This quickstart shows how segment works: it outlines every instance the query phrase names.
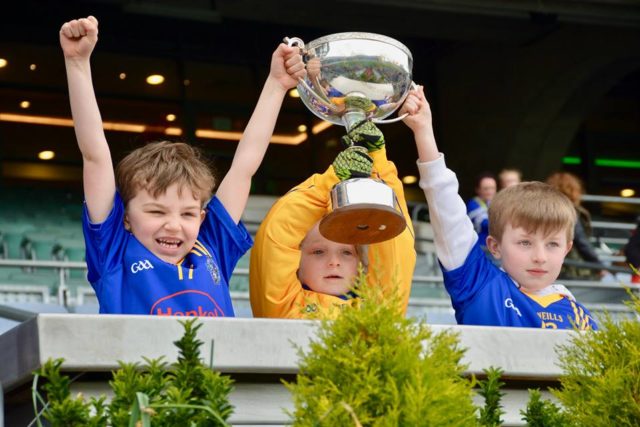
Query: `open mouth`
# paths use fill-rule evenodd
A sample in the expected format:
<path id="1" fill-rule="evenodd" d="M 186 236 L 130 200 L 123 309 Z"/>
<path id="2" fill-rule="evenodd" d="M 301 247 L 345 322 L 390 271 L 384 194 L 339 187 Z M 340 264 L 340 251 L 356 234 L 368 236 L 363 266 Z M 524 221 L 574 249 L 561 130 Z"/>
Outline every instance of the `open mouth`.
<path id="1" fill-rule="evenodd" d="M 325 276 L 325 279 L 341 279 L 344 277 L 337 275 L 328 275 L 330 276 Z"/>
<path id="2" fill-rule="evenodd" d="M 175 239 L 156 239 L 156 241 L 161 247 L 169 249 L 175 249 L 179 248 L 182 244 L 183 243 L 181 240 Z"/>

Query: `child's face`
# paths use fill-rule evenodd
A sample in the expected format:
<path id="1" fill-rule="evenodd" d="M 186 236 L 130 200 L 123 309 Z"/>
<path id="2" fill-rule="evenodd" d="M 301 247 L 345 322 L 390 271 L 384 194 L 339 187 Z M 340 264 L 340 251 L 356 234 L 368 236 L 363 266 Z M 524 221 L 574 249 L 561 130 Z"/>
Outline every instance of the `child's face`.
<path id="1" fill-rule="evenodd" d="M 355 247 L 351 245 L 336 243 L 325 238 L 320 234 L 317 223 L 306 236 L 301 248 L 301 259 L 298 273 L 300 281 L 316 292 L 337 296 L 347 293 L 351 288 L 353 279 L 357 273 L 357 269 L 359 260 Z"/>
<path id="2" fill-rule="evenodd" d="M 155 198 L 145 190 L 139 190 L 135 196 L 129 201 L 125 218 L 125 227 L 149 250 L 160 259 L 170 263 L 177 263 L 187 255 L 194 246 L 201 224 L 206 214 L 201 207 L 201 201 L 195 198 L 191 190 L 183 187 L 180 195 L 178 184 L 174 184 L 167 188 L 165 193 Z"/>
<path id="3" fill-rule="evenodd" d="M 545 236 L 541 229 L 533 233 L 527 233 L 522 227 L 514 228 L 508 223 L 499 242 L 491 236 L 487 239 L 488 248 L 494 256 L 502 261 L 502 268 L 526 291 L 535 291 L 540 290 L 550 285 L 557 279 L 565 257 L 572 246 L 572 242 L 568 242 L 566 230 L 558 231 Z"/>
<path id="4" fill-rule="evenodd" d="M 520 182 L 520 178 L 517 172 L 513 171 L 506 171 L 501 174 L 500 177 L 501 188 L 503 189 L 508 187 L 514 185 L 518 184 Z"/>
<path id="5" fill-rule="evenodd" d="M 483 201 L 488 202 L 492 200 L 496 193 L 497 189 L 497 185 L 495 179 L 488 177 L 484 177 L 479 183 L 476 189 L 477 194 Z"/>

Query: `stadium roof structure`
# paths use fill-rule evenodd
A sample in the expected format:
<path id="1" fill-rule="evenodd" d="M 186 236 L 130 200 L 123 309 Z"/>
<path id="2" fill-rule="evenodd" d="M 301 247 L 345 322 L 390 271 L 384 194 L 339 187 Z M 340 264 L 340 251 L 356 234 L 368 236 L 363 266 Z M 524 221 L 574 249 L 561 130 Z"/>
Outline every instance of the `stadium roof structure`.
<path id="1" fill-rule="evenodd" d="M 190 140 L 202 146 L 215 158 L 219 171 L 228 167 L 238 138 L 253 108 L 268 69 L 271 52 L 284 36 L 298 36 L 306 40 L 341 31 L 377 32 L 400 40 L 414 53 L 414 80 L 425 85 L 434 111 L 437 135 L 461 179 L 463 191 L 471 191 L 470 181 L 480 169 L 499 169 L 505 165 L 521 167 L 528 178 L 542 179 L 552 169 L 568 167 L 584 177 L 592 191 L 604 193 L 617 191 L 638 177 L 633 161 L 640 160 L 640 151 L 632 144 L 640 135 L 637 123 L 640 76 L 636 45 L 640 39 L 640 5 L 634 0 L 561 0 L 540 2 L 528 0 L 454 0 L 445 2 L 430 0 L 343 0 L 304 5 L 290 0 L 269 2 L 254 0 L 79 0 L 56 2 L 28 0 L 13 3 L 0 15 L 0 57 L 8 62 L 0 70 L 0 158 L 4 183 L 39 181 L 79 185 L 80 158 L 71 127 L 63 62 L 56 33 L 65 20 L 92 14 L 100 19 L 100 40 L 92 61 L 95 85 L 115 160 L 142 142 L 161 138 Z M 253 190 L 259 193 L 281 194 L 312 172 L 324 169 L 338 152 L 342 128 L 324 126 L 295 98 L 286 98 L 272 145 Z M 415 150 L 406 144 L 412 135 L 400 124 L 385 127 L 389 151 L 402 176 L 415 174 Z M 563 93 L 578 66 L 589 72 L 582 83 Z M 631 160 L 623 168 L 597 165 L 594 160 Z M 153 86 L 144 83 L 149 74 L 163 74 L 165 83 Z M 35 156 L 44 150 L 55 151 L 55 158 L 44 165 Z M 616 118 L 602 118 L 602 112 L 616 111 Z M 550 153 L 536 163 L 532 154 Z M 589 64 L 586 55 L 605 58 Z M 569 108 L 571 103 L 584 106 L 584 112 Z M 529 126 L 535 126 L 538 134 L 530 137 Z M 569 128 L 566 116 L 577 117 Z M 590 102 L 575 94 L 591 94 Z M 421 197 L 410 190 L 409 198 Z M 614 71 L 602 76 L 603 68 Z M 519 146 L 532 146 L 530 153 Z"/>

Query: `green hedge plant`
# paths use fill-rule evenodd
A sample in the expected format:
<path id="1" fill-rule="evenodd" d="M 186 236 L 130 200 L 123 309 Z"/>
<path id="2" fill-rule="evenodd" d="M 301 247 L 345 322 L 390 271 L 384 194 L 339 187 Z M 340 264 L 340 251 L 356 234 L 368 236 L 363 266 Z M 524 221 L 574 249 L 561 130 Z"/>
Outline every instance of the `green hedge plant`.
<path id="1" fill-rule="evenodd" d="M 170 366 L 162 359 L 144 359 L 145 364 L 119 362 L 120 368 L 113 373 L 113 378 L 109 383 L 115 395 L 108 405 L 105 397 L 86 401 L 82 395 L 72 396 L 70 391 L 71 379 L 60 373 L 63 359 L 49 360 L 35 373 L 32 390 L 37 426 L 42 426 L 41 418 L 45 419 L 54 427 L 98 426 L 163 427 L 175 426 L 206 427 L 229 426 L 226 422 L 233 410 L 228 398 L 232 388 L 232 380 L 214 371 L 203 363 L 200 357 L 200 348 L 204 342 L 197 339 L 197 333 L 203 323 L 196 323 L 197 318 L 181 322 L 185 330 L 182 338 L 174 343 L 178 349 L 178 361 Z M 39 387 L 40 378 L 46 379 L 45 383 Z"/>
<path id="2" fill-rule="evenodd" d="M 502 407 L 501 402 L 505 393 L 501 391 L 504 383 L 500 381 L 503 371 L 499 368 L 491 367 L 484 370 L 486 376 L 485 380 L 479 382 L 479 394 L 484 398 L 485 406 L 480 409 L 479 425 L 489 427 L 497 427 L 502 425 L 503 421 L 501 417 L 505 412 Z"/>
<path id="3" fill-rule="evenodd" d="M 464 352 L 459 346 L 457 336 L 451 332 L 434 333 L 423 323 L 406 319 L 402 312 L 399 296 L 385 296 L 379 288 L 366 285 L 365 277 L 361 274 L 356 289 L 360 297 L 356 305 L 344 309 L 336 320 L 322 322 L 307 351 L 300 350 L 299 372 L 296 383 L 286 384 L 292 393 L 295 408 L 291 415 L 295 426 L 471 426 L 477 425 L 476 410 L 472 401 L 472 382 L 462 376 L 465 366 L 460 363 Z"/>
<path id="4" fill-rule="evenodd" d="M 554 403 L 548 400 L 542 399 L 541 392 L 537 389 L 529 389 L 529 401 L 525 411 L 521 410 L 522 420 L 526 422 L 528 427 L 565 427 L 570 425 L 567 415 Z"/>
<path id="5" fill-rule="evenodd" d="M 599 318 L 599 331 L 595 332 L 576 333 L 570 344 L 560 347 L 559 354 L 563 375 L 560 380 L 561 388 L 552 391 L 564 408 L 571 425 L 597 427 L 622 426 L 640 426 L 640 321 L 640 299 L 630 292 L 631 300 L 628 304 L 633 310 L 635 317 L 614 321 L 608 314 Z"/>
<path id="6" fill-rule="evenodd" d="M 628 304 L 634 316 L 616 321 L 607 313 L 599 319 L 599 331 L 576 331 L 569 343 L 558 348 L 560 363 L 563 373 L 560 379 L 560 388 L 550 390 L 562 406 L 541 398 L 539 390 L 530 390 L 530 400 L 526 411 L 521 411 L 524 420 L 530 427 L 580 427 L 585 426 L 596 427 L 623 426 L 627 427 L 640 426 L 640 298 L 629 291 L 631 299 Z"/>

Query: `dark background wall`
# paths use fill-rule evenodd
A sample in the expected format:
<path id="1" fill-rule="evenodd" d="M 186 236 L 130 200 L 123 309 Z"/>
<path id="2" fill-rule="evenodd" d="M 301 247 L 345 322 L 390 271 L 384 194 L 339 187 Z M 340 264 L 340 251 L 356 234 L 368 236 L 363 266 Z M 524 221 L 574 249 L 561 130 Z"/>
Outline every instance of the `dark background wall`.
<path id="1" fill-rule="evenodd" d="M 100 40 L 93 58 L 95 86 L 105 121 L 142 123 L 156 128 L 141 134 L 107 131 L 115 160 L 147 140 L 164 138 L 165 115 L 171 111 L 179 116 L 176 124 L 186 132 L 182 137 L 205 148 L 222 174 L 228 166 L 235 147 L 233 142 L 196 138 L 192 133 L 197 127 L 241 131 L 250 114 L 268 70 L 270 54 L 283 36 L 299 36 L 306 40 L 341 31 L 379 32 L 402 41 L 414 55 L 414 81 L 425 85 L 433 110 L 437 138 L 450 166 L 459 174 L 463 196 L 472 195 L 474 177 L 483 170 L 497 171 L 506 166 L 521 168 L 526 179 L 543 179 L 552 171 L 565 168 L 582 176 L 590 193 L 617 195 L 623 187 L 640 191 L 640 5 L 634 0 L 483 1 L 461 0 L 448 1 L 329 1 L 304 4 L 291 1 L 224 0 L 210 1 L 95 0 L 55 2 L 27 0 L 13 3 L 0 17 L 0 58 L 8 58 L 9 66 L 0 69 L 0 112 L 69 118 L 64 69 L 56 33 L 65 20 L 93 14 L 100 19 Z M 0 118 L 0 156 L 3 188 L 26 186 L 80 188 L 80 158 L 71 128 L 24 124 Z M 309 174 L 324 169 L 340 149 L 338 141 L 343 129 L 335 126 L 296 146 L 272 145 L 255 181 L 254 192 L 281 194 Z M 410 132 L 401 124 L 384 126 L 390 153 L 402 176 L 415 174 L 415 151 Z M 313 125 L 318 122 L 297 99 L 287 98 L 275 132 L 294 135 L 299 124 Z M 152 71 L 160 71 L 168 77 L 162 88 L 145 85 L 142 77 Z M 58 156 L 46 165 L 36 159 L 37 151 L 54 148 Z M 597 166 L 602 159 L 627 160 L 626 167 Z M 417 201 L 424 200 L 416 185 L 407 185 L 407 192 Z M 28 112 L 17 106 L 23 98 L 32 101 Z M 128 79 L 121 81 L 116 76 L 125 71 Z M 37 62 L 37 71 L 29 71 L 29 64 Z"/>

